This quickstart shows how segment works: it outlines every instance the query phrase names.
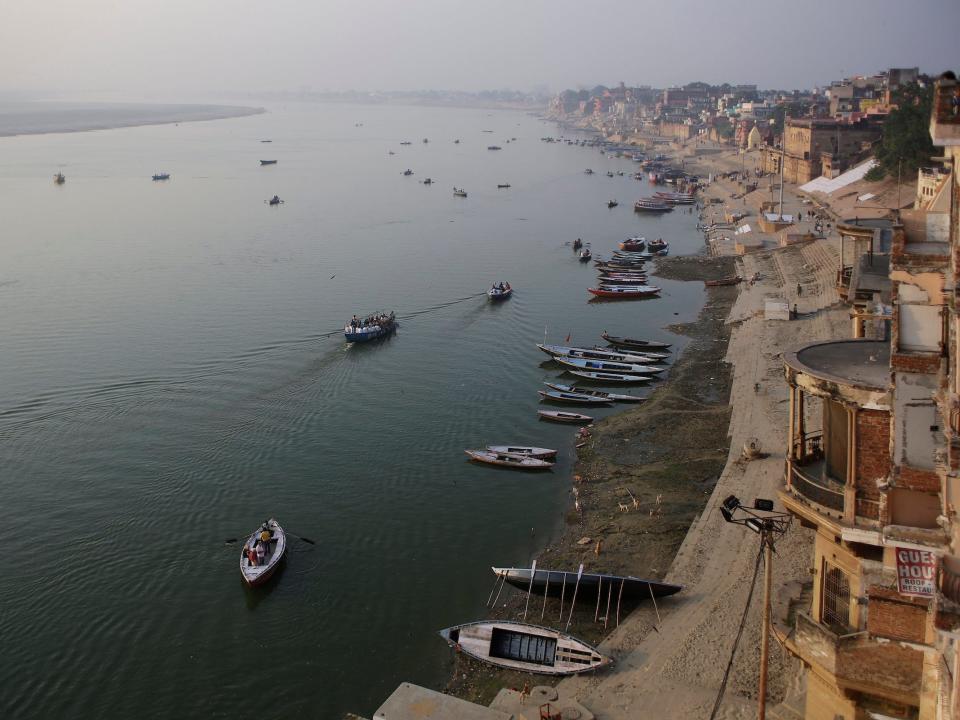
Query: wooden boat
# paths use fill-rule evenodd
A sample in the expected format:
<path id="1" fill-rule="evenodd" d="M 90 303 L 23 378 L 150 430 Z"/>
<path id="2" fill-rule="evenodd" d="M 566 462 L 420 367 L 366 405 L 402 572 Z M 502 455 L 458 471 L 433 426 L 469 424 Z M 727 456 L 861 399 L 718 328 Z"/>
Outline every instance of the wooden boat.
<path id="1" fill-rule="evenodd" d="M 434 181 L 430 178 L 426 178 L 422 181 L 422 184 L 429 185 L 433 184 Z"/>
<path id="2" fill-rule="evenodd" d="M 501 283 L 500 286 L 496 285 L 490 288 L 487 292 L 488 298 L 492 301 L 499 301 L 507 299 L 512 295 L 513 289 L 509 283 Z"/>
<path id="3" fill-rule="evenodd" d="M 616 200 L 611 200 L 607 202 L 607 206 L 609 210 L 615 207 L 619 204 Z"/>
<path id="4" fill-rule="evenodd" d="M 637 299 L 654 297 L 659 294 L 660 289 L 652 286 L 605 286 L 597 288 L 588 288 L 588 292 L 597 297 L 608 299 Z"/>
<path id="5" fill-rule="evenodd" d="M 593 174 L 594 171 L 592 169 L 588 168 L 584 171 L 585 174 L 589 174 L 587 175 Z"/>
<path id="6" fill-rule="evenodd" d="M 579 575 L 579 598 L 596 598 L 598 594 L 605 596 L 609 591 L 614 602 L 619 598 L 634 601 L 671 596 L 681 591 L 682 586 L 629 576 L 584 572 Z M 504 568 L 492 567 L 494 574 L 513 586 L 538 595 L 551 597 L 570 596 L 573 588 L 578 582 L 578 573 L 574 572 L 542 569 L 538 568 L 532 573 L 530 568 Z"/>
<path id="7" fill-rule="evenodd" d="M 609 393 L 588 388 L 584 388 L 558 383 L 545 382 L 544 385 L 561 392 L 567 392 L 590 396 L 607 398 L 612 401 L 619 402 L 643 402 L 646 398 L 627 394 Z"/>
<path id="8" fill-rule="evenodd" d="M 268 202 L 269 205 L 274 206 L 278 205 L 283 203 L 284 201 L 279 198 L 279 196 L 275 195 Z"/>
<path id="9" fill-rule="evenodd" d="M 640 286 L 648 284 L 648 279 L 646 275 L 624 276 L 611 275 L 603 273 L 598 276 L 599 281 L 601 285 L 608 284 L 631 285 L 638 285 Z"/>
<path id="10" fill-rule="evenodd" d="M 493 145 L 491 145 L 487 147 L 487 149 L 493 151 L 499 150 L 503 149 L 499 146 Z"/>
<path id="11" fill-rule="evenodd" d="M 491 452 L 487 450 L 468 450 L 463 451 L 473 460 L 482 463 L 525 470 L 549 470 L 554 464 L 543 459 L 521 454 Z"/>
<path id="12" fill-rule="evenodd" d="M 497 187 L 499 189 L 504 189 L 509 188 L 512 186 L 510 184 L 506 183 L 502 184 L 498 184 Z"/>
<path id="13" fill-rule="evenodd" d="M 672 344 L 662 342 L 616 336 L 609 335 L 606 331 L 602 331 L 601 337 L 611 345 L 639 349 L 658 349 L 665 350 L 670 348 Z"/>
<path id="14" fill-rule="evenodd" d="M 628 353 L 621 351 L 613 351 L 601 348 L 583 348 L 562 346 L 556 345 L 536 344 L 540 350 L 554 358 L 560 357 L 569 358 L 579 358 L 610 361 L 614 362 L 641 363 L 655 361 L 667 357 L 662 355 L 656 356 Z"/>
<path id="15" fill-rule="evenodd" d="M 249 536 L 241 553 L 240 562 L 240 571 L 245 582 L 251 586 L 258 586 L 268 581 L 275 571 L 282 559 L 286 549 L 286 541 L 284 529 L 272 517 Z M 265 551 L 261 561 L 256 550 L 261 545 Z M 268 533 L 266 541 L 262 540 L 264 532 Z M 251 549 L 253 558 L 251 562 Z"/>
<path id="16" fill-rule="evenodd" d="M 395 314 L 393 311 L 388 315 L 384 313 L 368 317 L 356 324 L 350 323 L 345 326 L 344 331 L 345 338 L 349 342 L 367 342 L 387 337 L 397 330 L 398 325 Z"/>
<path id="17" fill-rule="evenodd" d="M 597 371 L 571 370 L 566 371 L 569 373 L 587 380 L 606 383 L 638 384 L 647 383 L 653 380 L 652 376 L 646 375 L 635 375 L 620 373 Z"/>
<path id="18" fill-rule="evenodd" d="M 505 669 L 556 676 L 572 675 L 596 670 L 610 664 L 611 660 L 589 645 L 567 634 L 547 628 L 519 622 L 479 621 L 443 629 L 439 633 L 451 647 L 476 659 Z"/>
<path id="19" fill-rule="evenodd" d="M 583 245 L 582 240 L 579 238 L 573 242 L 572 246 L 574 251 L 576 251 L 580 249 Z"/>
<path id="20" fill-rule="evenodd" d="M 618 245 L 621 250 L 628 251 L 643 251 L 645 248 L 645 241 L 641 239 L 639 240 L 628 239 L 620 242 Z"/>
<path id="21" fill-rule="evenodd" d="M 610 399 L 569 392 L 559 391 L 538 391 L 538 393 L 543 400 L 551 401 L 561 403 L 591 405 L 607 405 L 612 402 Z"/>
<path id="22" fill-rule="evenodd" d="M 576 413 L 572 413 L 557 411 L 538 410 L 538 414 L 541 419 L 562 423 L 589 423 L 593 422 L 593 418 L 589 416 Z"/>
<path id="23" fill-rule="evenodd" d="M 459 189 L 454 186 L 453 191 L 453 195 L 456 197 L 467 197 L 467 193 L 464 189 Z"/>
<path id="24" fill-rule="evenodd" d="M 160 181 L 167 180 L 171 177 L 169 173 L 159 173 L 152 175 L 152 180 L 156 181 Z"/>
<path id="25" fill-rule="evenodd" d="M 62 172 L 58 172 L 54 177 L 54 184 L 61 185 L 65 183 L 65 177 Z"/>
<path id="26" fill-rule="evenodd" d="M 406 169 L 402 174 L 405 176 L 411 176 L 413 175 L 413 171 L 409 169 Z"/>
<path id="27" fill-rule="evenodd" d="M 412 145 L 412 142 L 410 141 L 401 141 L 400 144 L 401 146 L 408 145 Z"/>
<path id="28" fill-rule="evenodd" d="M 673 204 L 693 204 L 696 198 L 692 193 L 674 192 L 658 191 L 654 193 L 654 197 Z"/>
<path id="29" fill-rule="evenodd" d="M 626 283 L 622 283 L 616 280 L 609 280 L 599 279 L 599 289 L 604 290 L 616 290 L 618 289 L 636 291 L 648 295 L 657 295 L 660 289 L 646 284 Z"/>
<path id="30" fill-rule="evenodd" d="M 524 455 L 535 458 L 544 459 L 555 457 L 558 451 L 555 449 L 544 448 L 529 446 L 493 445 L 487 445 L 486 450 L 493 453 L 517 455 Z"/>
<path id="31" fill-rule="evenodd" d="M 715 280 L 707 280 L 703 282 L 706 287 L 725 286 L 739 284 L 743 279 L 739 276 L 730 276 Z"/>
<path id="32" fill-rule="evenodd" d="M 613 274 L 633 276 L 645 276 L 647 271 L 644 265 L 632 266 L 625 266 L 609 265 L 605 262 L 601 263 L 594 263 L 598 269 L 598 273 L 607 274 Z"/>
<path id="33" fill-rule="evenodd" d="M 278 161 L 274 159 L 275 160 L 261 160 L 259 161 L 261 166 L 273 165 L 277 164 Z"/>
<path id="34" fill-rule="evenodd" d="M 669 212 L 673 210 L 673 206 L 667 203 L 655 200 L 655 199 L 644 198 L 635 202 L 634 209 L 637 212 L 647 212 L 658 213 Z"/>
<path id="35" fill-rule="evenodd" d="M 638 364 L 583 358 L 554 357 L 556 361 L 563 365 L 577 370 L 600 371 L 614 372 L 630 374 L 657 374 L 662 372 L 664 368 Z"/>
<path id="36" fill-rule="evenodd" d="M 582 262 L 589 262 L 592 257 L 591 251 L 589 247 L 585 247 L 580 251 L 579 256 L 579 260 Z"/>

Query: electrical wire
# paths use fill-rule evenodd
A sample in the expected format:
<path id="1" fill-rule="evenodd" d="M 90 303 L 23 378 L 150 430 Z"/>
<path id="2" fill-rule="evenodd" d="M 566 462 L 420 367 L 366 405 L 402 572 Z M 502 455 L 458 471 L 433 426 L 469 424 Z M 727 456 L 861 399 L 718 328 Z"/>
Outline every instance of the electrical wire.
<path id="1" fill-rule="evenodd" d="M 762 543 L 759 554 L 758 553 L 753 575 L 743 614 L 731 653 L 730 658 L 723 677 L 713 709 L 710 716 L 710 720 L 714 720 L 718 712 L 724 696 L 726 687 L 733 664 L 736 652 L 744 630 L 763 556 L 764 547 Z"/>

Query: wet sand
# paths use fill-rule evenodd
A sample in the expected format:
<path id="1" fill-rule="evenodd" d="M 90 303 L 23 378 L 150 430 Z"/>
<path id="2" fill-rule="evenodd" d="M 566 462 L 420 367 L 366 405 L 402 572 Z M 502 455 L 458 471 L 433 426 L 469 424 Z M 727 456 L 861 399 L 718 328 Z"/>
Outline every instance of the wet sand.
<path id="1" fill-rule="evenodd" d="M 267 112 L 264 108 L 240 106 L 183 104 L 95 103 L 41 102 L 1 102 L 0 107 L 0 137 L 41 134 L 80 132 L 138 126 L 214 120 L 245 116 Z"/>

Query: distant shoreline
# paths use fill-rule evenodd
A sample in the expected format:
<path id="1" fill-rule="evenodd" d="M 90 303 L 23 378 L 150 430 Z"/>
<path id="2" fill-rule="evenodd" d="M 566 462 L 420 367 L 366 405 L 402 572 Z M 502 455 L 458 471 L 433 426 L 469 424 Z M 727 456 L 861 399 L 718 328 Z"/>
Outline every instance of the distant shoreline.
<path id="1" fill-rule="evenodd" d="M 266 113 L 266 108 L 243 106 L 176 104 L 27 102 L 0 103 L 0 137 L 86 132 L 134 127 L 227 119 Z"/>

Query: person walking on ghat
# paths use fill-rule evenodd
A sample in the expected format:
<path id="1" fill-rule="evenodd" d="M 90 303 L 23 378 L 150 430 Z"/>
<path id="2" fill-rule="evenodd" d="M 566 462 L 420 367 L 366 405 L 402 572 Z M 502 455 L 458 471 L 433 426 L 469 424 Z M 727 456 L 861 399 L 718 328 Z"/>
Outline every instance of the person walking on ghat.
<path id="1" fill-rule="evenodd" d="M 797 285 L 797 297 L 802 296 L 802 286 L 799 282 Z"/>

